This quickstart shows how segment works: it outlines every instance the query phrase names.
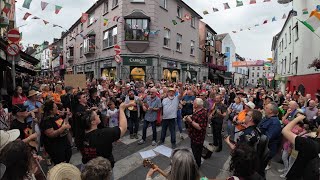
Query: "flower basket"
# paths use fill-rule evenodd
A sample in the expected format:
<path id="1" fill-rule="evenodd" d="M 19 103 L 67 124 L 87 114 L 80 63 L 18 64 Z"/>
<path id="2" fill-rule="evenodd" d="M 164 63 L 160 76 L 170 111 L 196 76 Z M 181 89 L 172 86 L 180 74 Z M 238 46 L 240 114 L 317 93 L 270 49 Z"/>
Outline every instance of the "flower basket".
<path id="1" fill-rule="evenodd" d="M 310 69 L 311 68 L 315 68 L 316 71 L 320 70 L 320 58 L 316 58 L 311 64 L 309 64 L 308 68 Z"/>

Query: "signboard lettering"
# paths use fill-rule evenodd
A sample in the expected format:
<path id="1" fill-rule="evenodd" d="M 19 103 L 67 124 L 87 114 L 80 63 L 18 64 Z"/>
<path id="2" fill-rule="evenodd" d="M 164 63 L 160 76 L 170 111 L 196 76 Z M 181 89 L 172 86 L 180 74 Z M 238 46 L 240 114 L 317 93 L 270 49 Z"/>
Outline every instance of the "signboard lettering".
<path id="1" fill-rule="evenodd" d="M 138 66 L 152 66 L 152 58 L 148 58 L 132 57 L 123 57 L 123 65 Z"/>

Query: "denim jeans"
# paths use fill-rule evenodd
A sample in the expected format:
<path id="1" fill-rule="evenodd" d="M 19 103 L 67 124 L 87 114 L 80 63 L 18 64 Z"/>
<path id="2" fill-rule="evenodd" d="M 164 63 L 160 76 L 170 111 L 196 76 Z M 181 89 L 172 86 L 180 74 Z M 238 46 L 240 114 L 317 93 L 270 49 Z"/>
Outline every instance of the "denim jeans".
<path id="1" fill-rule="evenodd" d="M 156 141 L 157 139 L 156 123 L 155 121 L 153 122 L 151 122 L 144 120 L 143 130 L 143 134 L 142 138 L 145 142 L 146 138 L 146 131 L 149 125 L 150 124 L 151 124 L 153 133 L 153 141 Z"/>
<path id="2" fill-rule="evenodd" d="M 177 112 L 177 125 L 180 133 L 182 133 L 182 117 L 181 110 L 180 108 Z"/>
<path id="3" fill-rule="evenodd" d="M 135 133 L 135 135 L 138 131 L 139 125 L 139 120 L 140 119 L 136 118 L 129 117 L 128 120 L 128 125 L 130 133 L 130 135 Z"/>
<path id="4" fill-rule="evenodd" d="M 169 129 L 171 137 L 171 142 L 172 144 L 176 144 L 176 136 L 175 127 L 176 119 L 174 118 L 172 119 L 163 119 L 162 122 L 162 126 L 161 137 L 160 141 L 162 144 L 165 140 L 166 134 L 166 132 L 169 125 Z"/>

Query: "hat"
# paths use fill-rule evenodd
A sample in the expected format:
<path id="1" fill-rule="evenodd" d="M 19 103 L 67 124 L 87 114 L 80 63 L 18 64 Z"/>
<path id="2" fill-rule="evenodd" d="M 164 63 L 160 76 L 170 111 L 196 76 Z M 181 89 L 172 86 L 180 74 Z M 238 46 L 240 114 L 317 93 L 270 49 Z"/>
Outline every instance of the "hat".
<path id="1" fill-rule="evenodd" d="M 34 90 L 30 90 L 28 93 L 28 97 L 32 97 L 32 96 L 40 94 L 39 93 L 39 92 Z"/>
<path id="2" fill-rule="evenodd" d="M 27 111 L 28 106 L 24 106 L 23 104 L 15 104 L 17 105 L 13 105 L 12 109 L 12 113 L 15 114 L 19 112 L 23 112 Z"/>
<path id="3" fill-rule="evenodd" d="M 57 84 L 62 84 L 62 81 L 58 81 Z"/>
<path id="4" fill-rule="evenodd" d="M 255 107 L 255 104 L 252 102 L 250 101 L 244 104 L 252 109 L 256 108 Z"/>
<path id="5" fill-rule="evenodd" d="M 175 91 L 175 89 L 171 87 L 167 89 L 169 90 L 167 91 Z"/>
<path id="6" fill-rule="evenodd" d="M 5 130 L 0 130 L 0 151 L 9 143 L 17 139 L 20 135 L 20 131 L 17 129 L 11 129 L 13 130 L 3 131 Z"/>
<path id="7" fill-rule="evenodd" d="M 198 94 L 201 95 L 206 95 L 206 91 L 202 91 Z"/>
<path id="8" fill-rule="evenodd" d="M 51 169 L 49 171 L 47 177 L 48 180 L 81 180 L 81 173 L 79 169 L 75 166 L 71 164 L 67 163 L 61 163 L 56 165 Z"/>
<path id="9" fill-rule="evenodd" d="M 285 101 L 281 104 L 284 105 L 288 105 L 290 103 L 287 101 Z"/>

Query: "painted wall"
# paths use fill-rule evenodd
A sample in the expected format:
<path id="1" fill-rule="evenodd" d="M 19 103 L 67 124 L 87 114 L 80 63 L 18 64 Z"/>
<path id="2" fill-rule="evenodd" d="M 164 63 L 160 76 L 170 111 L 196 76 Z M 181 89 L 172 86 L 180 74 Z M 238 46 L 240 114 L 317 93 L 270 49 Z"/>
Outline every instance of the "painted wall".
<path id="1" fill-rule="evenodd" d="M 235 55 L 236 51 L 236 47 L 230 35 L 228 33 L 227 35 L 222 41 L 222 53 L 223 53 L 228 56 L 225 60 L 224 65 L 227 66 L 228 69 L 226 70 L 229 72 L 235 72 L 235 68 L 233 67 L 232 66 L 232 62 L 236 61 Z M 226 52 L 228 46 L 229 50 L 229 53 Z"/>

